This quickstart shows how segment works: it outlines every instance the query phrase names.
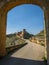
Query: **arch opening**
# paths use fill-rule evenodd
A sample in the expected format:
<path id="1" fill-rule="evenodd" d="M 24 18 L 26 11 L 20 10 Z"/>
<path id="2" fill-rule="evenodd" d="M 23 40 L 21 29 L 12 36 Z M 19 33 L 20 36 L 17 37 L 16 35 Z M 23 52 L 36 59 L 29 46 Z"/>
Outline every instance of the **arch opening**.
<path id="1" fill-rule="evenodd" d="M 8 13 L 8 14 L 11 18 L 10 19 L 12 19 L 12 20 L 9 20 L 7 22 L 9 21 L 9 22 L 11 22 L 11 24 L 10 24 L 11 27 L 11 24 L 14 24 L 15 21 L 16 26 L 15 26 L 16 28 L 18 27 L 16 27 L 18 23 L 20 23 L 18 28 L 20 27 L 20 30 L 18 30 L 18 32 L 24 29 L 26 29 L 26 27 L 24 25 L 25 24 L 27 26 L 26 24 L 32 25 L 29 27 L 27 29 L 29 28 L 32 27 L 31 30 L 28 30 L 28 31 L 31 31 L 33 29 L 35 30 L 35 29 L 40 28 L 40 31 L 39 31 L 36 33 L 36 31 L 35 32 L 32 32 L 32 33 L 30 32 L 30 34 L 34 33 L 34 35 L 36 36 L 36 34 L 38 34 L 42 30 L 44 29 L 44 26 L 43 25 L 44 25 L 44 17 L 43 16 L 44 16 L 44 13 L 43 10 L 42 11 L 41 8 L 35 5 L 31 5 L 31 4 L 25 4 L 25 5 L 21 5 L 21 6 L 19 6 L 12 9 L 12 14 L 10 10 L 10 13 Z M 41 42 L 41 40 L 37 40 L 37 39 L 39 39 L 40 36 L 39 37 L 38 36 L 36 38 L 37 38 L 36 41 L 38 45 L 38 41 L 39 43 L 44 43 L 45 44 L 45 42 L 43 42 L 44 40 L 42 40 L 42 42 Z M 24 17 L 26 17 L 26 19 L 28 19 L 28 20 L 25 20 L 25 18 L 23 18 L 23 15 L 24 15 Z M 14 21 L 12 16 L 15 16 L 15 18 L 14 18 L 15 20 Z M 35 22 L 35 18 L 37 23 L 36 24 L 34 23 Z M 39 12 L 40 12 L 40 14 L 38 12 L 39 9 L 41 10 Z M 31 40 L 33 42 L 32 39 L 35 38 L 34 36 Z M 15 9 L 15 12 L 13 11 L 13 9 Z M 18 17 L 18 14 L 20 14 L 20 15 L 19 15 L 20 17 Z M 21 20 L 21 17 L 22 17 L 22 19 L 24 19 L 24 20 Z M 32 26 L 35 25 L 35 27 L 34 28 Z M 29 14 L 31 14 L 29 18 Z M 39 16 L 39 20 L 37 20 Z M 43 17 L 42 20 L 40 18 Z M 41 38 L 45 36 L 41 36 Z M 33 13 L 35 12 L 35 14 L 32 14 Z M 9 32 L 9 33 L 12 33 L 12 32 Z M 44 32 L 43 32 L 43 35 L 44 35 Z M 31 12 L 31 13 L 29 13 L 29 12 Z M 31 20 L 29 21 L 29 19 Z M 13 23 L 11 21 L 13 21 Z M 16 22 L 18 22 L 17 24 Z M 41 22 L 43 22 L 42 24 Z M 22 22 L 23 24 L 21 24 Z M 23 26 L 21 27 L 21 25 Z M 16 32 L 15 30 L 14 32 Z M 41 44 L 42 46 L 43 44 Z M 32 9 L 33 6 L 33 9 Z M 16 17 L 15 14 L 16 14 Z M 23 7 L 21 8 L 21 7 Z M 23 11 L 21 12 L 21 11 Z M 18 12 L 20 12 L 18 13 Z M 41 15 L 42 14 L 42 16 Z M 26 23 L 26 22 L 28 22 Z M 38 26 L 40 26 L 38 27 Z M 21 28 L 23 28 L 21 29 Z M 36 28 L 34 29 L 34 28 Z M 28 5 L 28 6 L 27 6 Z M 24 7 L 24 8 L 23 8 Z M 26 8 L 26 9 L 25 9 Z M 35 9 L 34 8 L 35 8 Z M 39 9 L 38 8 L 39 8 Z M 34 9 L 34 10 L 33 9 Z M 37 9 L 38 9 L 38 10 Z M 17 10 L 17 11 L 16 10 Z M 19 10 L 19 11 L 18 10 Z M 30 11 L 29 10 L 30 10 Z M 31 10 L 32 10 L 32 11 Z M 24 11 L 24 12 L 23 12 Z M 27 11 L 27 12 L 26 11 Z M 28 11 L 29 11 L 29 12 Z M 17 13 L 16 12 L 17 12 Z M 26 12 L 26 13 L 25 12 Z M 27 12 L 28 12 L 28 13 Z M 42 12 L 42 13 L 41 13 Z M 11 13 L 11 14 L 10 13 Z M 21 14 L 20 13 L 21 13 Z M 23 13 L 23 14 L 22 13 Z M 25 14 L 24 14 L 25 13 Z M 36 13 L 37 13 L 37 14 Z M 22 16 L 21 16 L 22 15 Z M 27 15 L 28 15 L 28 16 Z M 35 15 L 35 16 L 34 15 Z M 34 16 L 34 17 L 33 17 Z M 15 18 L 16 18 L 16 19 Z M 33 18 L 33 19 L 32 18 Z M 20 20 L 19 19 L 20 19 Z M 31 19 L 32 19 L 32 20 Z M 38 22 L 37 22 L 38 21 Z M 23 23 L 24 22 L 24 23 Z M 33 23 L 32 23 L 33 22 Z M 31 23 L 31 24 L 30 23 Z M 38 24 L 39 23 L 39 24 Z M 13 25 L 12 25 L 13 26 Z M 12 28 L 13 29 L 13 28 Z M 15 29 L 16 30 L 16 29 Z M 40 41 L 40 42 L 39 41 Z"/>

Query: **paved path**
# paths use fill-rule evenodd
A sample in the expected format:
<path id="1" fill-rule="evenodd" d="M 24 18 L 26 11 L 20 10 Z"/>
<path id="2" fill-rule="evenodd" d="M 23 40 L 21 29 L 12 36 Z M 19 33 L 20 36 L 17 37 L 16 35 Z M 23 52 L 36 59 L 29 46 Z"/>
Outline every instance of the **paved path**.
<path id="1" fill-rule="evenodd" d="M 16 51 L 11 55 L 6 57 L 2 60 L 0 61 L 0 65 L 44 65 L 44 63 L 42 57 L 44 57 L 44 51 L 45 51 L 43 46 L 33 43 L 27 40 L 26 42 L 28 43 L 28 44 L 17 51 Z"/>

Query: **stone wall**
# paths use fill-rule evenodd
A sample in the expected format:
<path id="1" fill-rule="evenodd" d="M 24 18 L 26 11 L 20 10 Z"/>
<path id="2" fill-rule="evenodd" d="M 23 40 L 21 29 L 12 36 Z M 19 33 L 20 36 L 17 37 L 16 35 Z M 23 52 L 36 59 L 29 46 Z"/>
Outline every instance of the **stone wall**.
<path id="1" fill-rule="evenodd" d="M 3 10 L 2 12 L 1 10 L 0 15 L 0 56 L 4 56 L 6 53 L 5 44 L 6 36 L 5 38 L 6 32 L 6 15 Z"/>
<path id="2" fill-rule="evenodd" d="M 45 9 L 45 26 L 46 32 L 45 30 L 46 42 L 45 40 L 46 44 L 45 45 L 47 53 L 47 60 L 49 65 L 49 9 L 48 5 Z"/>

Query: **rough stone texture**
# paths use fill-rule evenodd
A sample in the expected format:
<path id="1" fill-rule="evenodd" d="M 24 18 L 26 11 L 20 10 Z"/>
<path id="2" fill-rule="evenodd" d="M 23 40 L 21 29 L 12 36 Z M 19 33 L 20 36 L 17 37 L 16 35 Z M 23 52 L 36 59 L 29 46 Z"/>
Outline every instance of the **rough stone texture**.
<path id="1" fill-rule="evenodd" d="M 6 37 L 5 36 L 6 32 L 5 28 L 6 30 L 6 23 L 5 25 L 6 20 L 6 16 L 5 13 L 1 12 L 0 21 L 0 56 L 4 56 L 6 54 L 5 47 L 5 39 Z"/>
<path id="2" fill-rule="evenodd" d="M 4 56 L 6 53 L 5 46 L 5 42 L 6 34 L 5 36 L 6 32 L 6 16 L 8 11 L 14 7 L 22 4 L 33 4 L 38 5 L 43 9 L 45 14 L 44 13 L 45 21 L 45 25 L 44 23 L 45 27 L 45 30 L 44 28 L 45 32 L 45 44 L 46 42 L 45 46 L 46 44 L 47 53 L 47 57 L 48 65 L 49 65 L 49 0 L 0 0 L 0 56 Z"/>
<path id="3" fill-rule="evenodd" d="M 49 8 L 47 6 L 46 12 L 47 16 L 45 17 L 47 17 L 46 22 L 46 43 L 47 55 L 47 60 L 49 65 Z"/>

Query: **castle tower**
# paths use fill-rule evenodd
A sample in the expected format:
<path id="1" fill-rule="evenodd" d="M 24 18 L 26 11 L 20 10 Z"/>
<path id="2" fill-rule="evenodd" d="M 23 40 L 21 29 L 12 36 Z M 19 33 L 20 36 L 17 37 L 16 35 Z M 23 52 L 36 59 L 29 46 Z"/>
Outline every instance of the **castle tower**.
<path id="1" fill-rule="evenodd" d="M 22 38 L 25 38 L 26 30 L 27 29 L 23 29 L 22 34 Z"/>

